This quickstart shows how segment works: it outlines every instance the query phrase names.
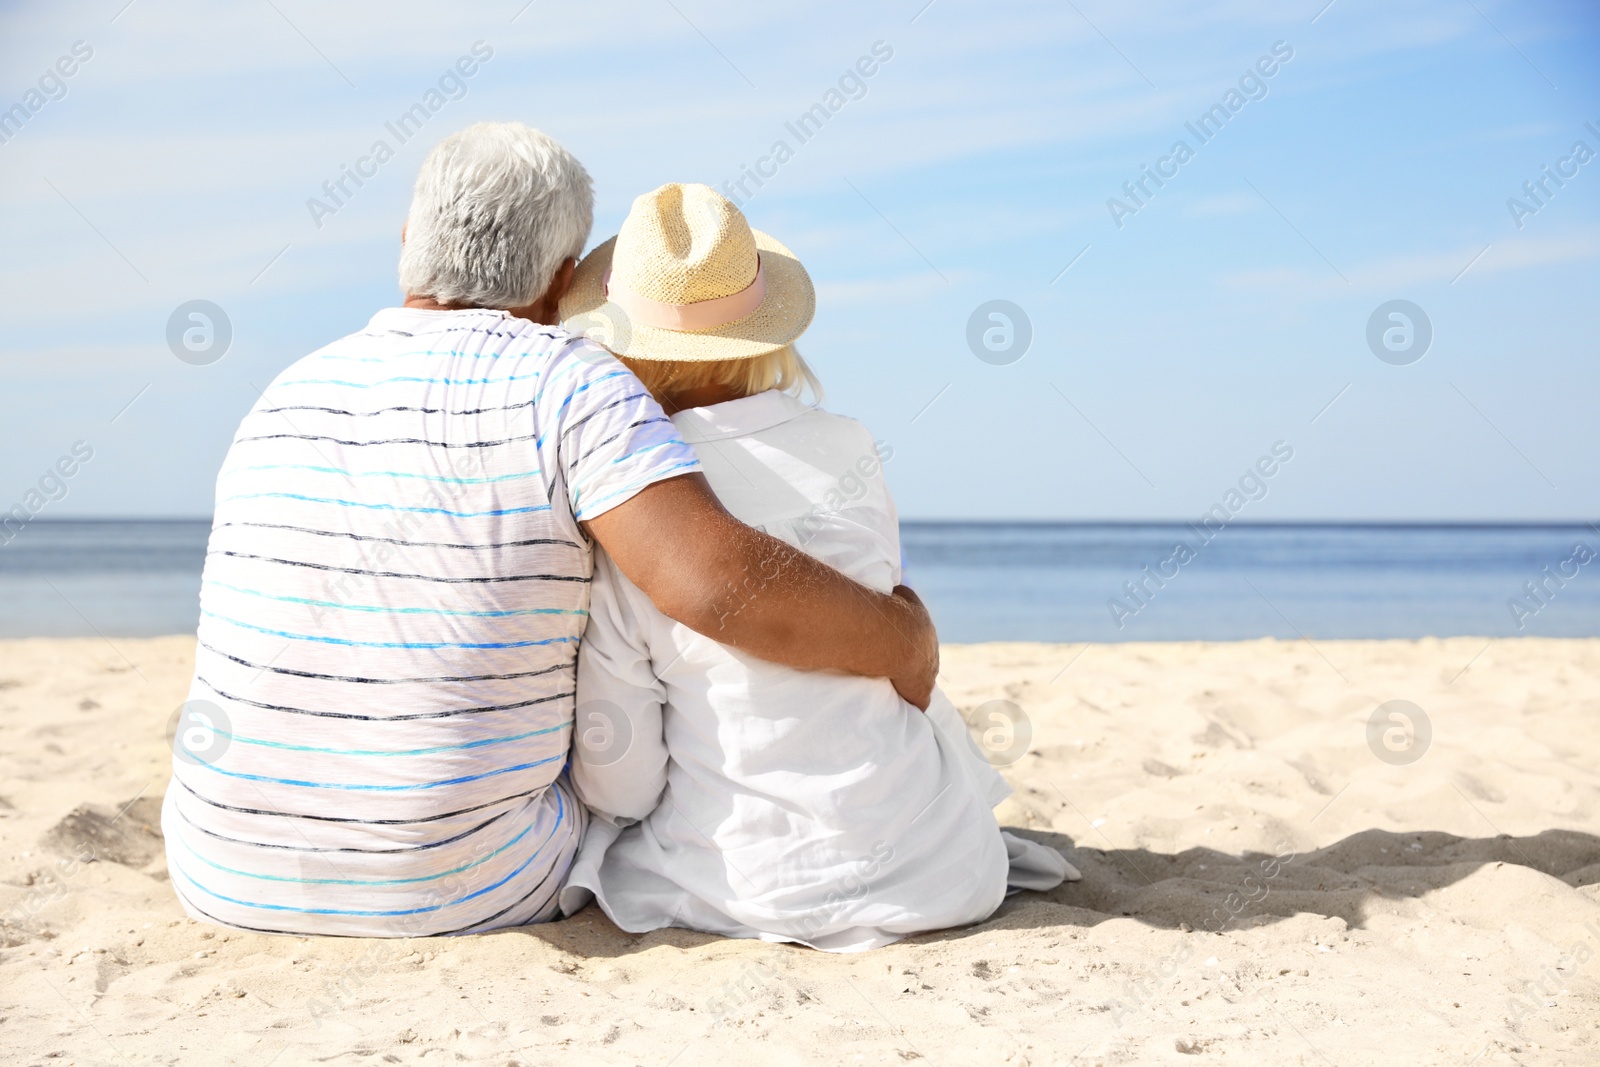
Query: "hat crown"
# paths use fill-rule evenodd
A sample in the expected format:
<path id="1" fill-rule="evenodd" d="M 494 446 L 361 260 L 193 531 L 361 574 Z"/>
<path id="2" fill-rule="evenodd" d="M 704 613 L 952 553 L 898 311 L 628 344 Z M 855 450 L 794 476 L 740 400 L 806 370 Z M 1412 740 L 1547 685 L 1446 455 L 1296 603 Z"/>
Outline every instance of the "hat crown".
<path id="1" fill-rule="evenodd" d="M 669 304 L 689 304 L 731 296 L 753 284 L 760 263 L 755 239 L 747 220 L 735 205 L 706 185 L 697 183 L 669 183 L 636 198 L 617 236 L 611 267 L 611 282 L 643 297 Z"/>

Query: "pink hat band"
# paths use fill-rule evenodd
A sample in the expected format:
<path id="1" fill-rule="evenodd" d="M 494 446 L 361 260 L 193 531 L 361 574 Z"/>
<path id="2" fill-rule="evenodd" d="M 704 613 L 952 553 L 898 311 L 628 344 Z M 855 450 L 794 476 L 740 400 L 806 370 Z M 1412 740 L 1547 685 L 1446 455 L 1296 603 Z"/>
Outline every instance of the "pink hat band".
<path id="1" fill-rule="evenodd" d="M 649 298 L 613 283 L 609 267 L 604 273 L 602 284 L 607 299 L 626 313 L 633 322 L 641 325 L 676 331 L 699 331 L 725 326 L 748 316 L 760 307 L 765 295 L 764 265 L 758 260 L 758 268 L 754 279 L 745 289 L 724 297 L 684 304 L 666 303 Z"/>

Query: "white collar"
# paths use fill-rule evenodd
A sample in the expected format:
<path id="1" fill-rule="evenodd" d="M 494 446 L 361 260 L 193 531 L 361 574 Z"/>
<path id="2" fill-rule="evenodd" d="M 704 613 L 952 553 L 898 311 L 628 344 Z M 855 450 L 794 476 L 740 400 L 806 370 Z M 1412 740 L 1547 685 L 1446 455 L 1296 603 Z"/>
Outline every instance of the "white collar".
<path id="1" fill-rule="evenodd" d="M 743 436 L 769 429 L 798 417 L 814 409 L 791 394 L 775 389 L 715 405 L 683 410 L 672 416 L 672 421 L 687 442 L 692 443 Z"/>
<path id="2" fill-rule="evenodd" d="M 389 307 L 383 307 L 365 326 L 372 333 L 395 333 L 406 334 L 435 333 L 458 326 L 470 317 L 488 317 L 493 322 L 500 322 L 511 316 L 487 307 Z"/>

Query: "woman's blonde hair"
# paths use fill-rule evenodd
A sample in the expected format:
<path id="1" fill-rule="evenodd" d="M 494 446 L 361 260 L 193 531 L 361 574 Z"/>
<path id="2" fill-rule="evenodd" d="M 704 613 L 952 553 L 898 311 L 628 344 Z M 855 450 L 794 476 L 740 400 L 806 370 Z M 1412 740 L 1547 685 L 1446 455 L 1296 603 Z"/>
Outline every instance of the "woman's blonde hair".
<path id="1" fill-rule="evenodd" d="M 678 407 L 673 400 L 688 390 L 715 385 L 733 387 L 748 396 L 775 389 L 800 397 L 808 389 L 816 402 L 822 400 L 822 387 L 816 376 L 794 346 L 790 344 L 765 355 L 746 359 L 705 361 L 678 361 L 637 359 L 618 356 L 662 405 Z"/>

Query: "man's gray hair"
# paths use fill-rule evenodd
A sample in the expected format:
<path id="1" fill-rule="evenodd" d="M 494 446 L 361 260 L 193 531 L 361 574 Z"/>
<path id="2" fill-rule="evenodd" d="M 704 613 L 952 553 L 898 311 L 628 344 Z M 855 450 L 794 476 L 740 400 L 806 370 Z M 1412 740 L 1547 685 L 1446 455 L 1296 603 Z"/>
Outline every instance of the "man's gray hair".
<path id="1" fill-rule="evenodd" d="M 409 296 L 428 296 L 441 303 L 503 309 L 527 306 L 543 296 L 564 260 L 581 255 L 593 223 L 592 179 L 576 158 L 551 137 L 520 123 L 478 123 L 452 135 L 435 147 L 424 161 L 413 191 L 399 273 L 401 288 Z"/>

